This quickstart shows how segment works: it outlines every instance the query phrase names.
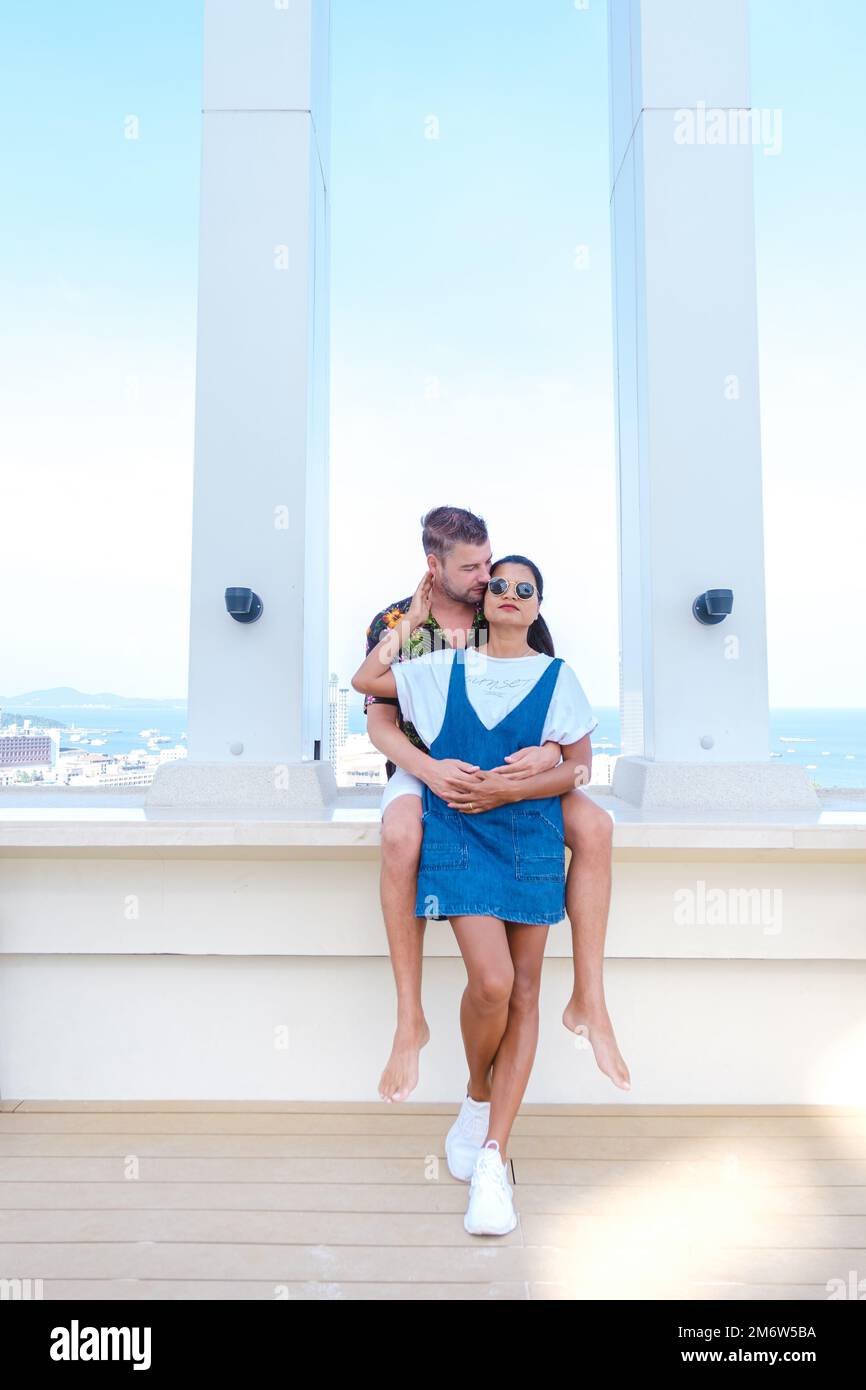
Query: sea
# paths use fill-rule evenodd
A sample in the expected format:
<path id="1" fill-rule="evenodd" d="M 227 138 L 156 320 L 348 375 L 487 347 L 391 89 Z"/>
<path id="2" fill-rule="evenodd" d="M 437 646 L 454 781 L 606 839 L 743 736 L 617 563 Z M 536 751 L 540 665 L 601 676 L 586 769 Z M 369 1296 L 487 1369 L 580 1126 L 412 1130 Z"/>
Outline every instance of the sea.
<path id="1" fill-rule="evenodd" d="M 802 765 L 813 782 L 819 787 L 866 788 L 866 709 L 822 708 L 792 708 L 770 710 L 770 754 Z M 152 706 L 142 705 L 129 709 L 53 709 L 49 707 L 20 712 L 30 718 L 34 726 L 46 720 L 56 720 L 68 727 L 61 732 L 61 751 L 83 749 L 117 756 L 148 745 L 140 730 L 153 729 L 170 741 L 157 747 L 186 746 L 187 707 L 183 701 Z M 617 708 L 595 707 L 594 713 L 599 722 L 591 740 L 594 752 L 615 755 L 621 753 L 619 715 Z M 349 732 L 362 733 L 366 727 L 361 702 L 349 703 L 347 725 Z M 90 739 L 105 739 L 99 743 L 69 740 L 73 727 Z"/>
<path id="2" fill-rule="evenodd" d="M 61 725 L 60 753 L 78 750 L 115 756 L 143 748 L 150 752 L 176 745 L 186 747 L 187 706 L 185 700 L 172 703 L 163 702 L 156 706 L 140 705 L 116 708 L 57 707 L 41 706 L 29 710 L 20 703 L 10 702 L 9 712 L 3 711 L 4 724 L 12 718 L 13 710 L 23 718 L 28 718 L 34 728 L 54 721 Z M 142 735 L 140 730 L 152 730 L 170 740 L 153 748 L 148 746 L 148 736 Z M 70 739 L 71 733 L 81 733 L 88 741 Z"/>
<path id="3" fill-rule="evenodd" d="M 802 708 L 770 710 L 770 754 L 781 760 L 798 763 L 806 769 L 808 777 L 819 787 L 848 788 L 866 788 L 866 709 Z M 593 712 L 599 722 L 591 737 L 593 752 L 614 756 L 621 753 L 619 709 L 596 706 Z M 347 724 L 349 732 L 364 732 L 365 718 L 361 705 L 349 705 Z"/>

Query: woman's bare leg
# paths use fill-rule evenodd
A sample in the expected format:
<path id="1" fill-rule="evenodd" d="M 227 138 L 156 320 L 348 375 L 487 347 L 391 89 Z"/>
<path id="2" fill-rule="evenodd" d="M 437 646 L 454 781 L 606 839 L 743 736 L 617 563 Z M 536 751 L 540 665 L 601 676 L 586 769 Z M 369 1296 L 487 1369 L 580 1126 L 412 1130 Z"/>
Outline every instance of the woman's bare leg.
<path id="1" fill-rule="evenodd" d="M 476 1101 L 489 1101 L 491 1097 L 491 1066 L 508 1022 L 509 1001 L 514 981 L 514 969 L 505 927 L 502 921 L 492 916 L 453 916 L 451 923 L 466 966 L 468 981 L 461 1000 L 460 1023 L 469 1070 L 468 1095 Z"/>
<path id="2" fill-rule="evenodd" d="M 507 1024 L 494 1059 L 490 1114 L 487 1139 L 497 1139 L 501 1158 L 504 1163 L 513 1123 L 523 1099 L 536 1054 L 539 1028 L 539 994 L 544 951 L 549 929 L 546 925 L 531 925 L 520 923 L 507 923 L 507 936 L 514 969 L 514 981 L 508 1007 Z"/>

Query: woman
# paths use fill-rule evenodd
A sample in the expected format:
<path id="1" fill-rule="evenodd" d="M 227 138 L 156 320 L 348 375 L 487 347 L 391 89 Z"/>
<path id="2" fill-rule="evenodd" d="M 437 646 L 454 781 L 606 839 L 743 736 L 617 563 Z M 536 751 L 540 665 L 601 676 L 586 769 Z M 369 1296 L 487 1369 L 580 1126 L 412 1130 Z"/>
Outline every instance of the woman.
<path id="1" fill-rule="evenodd" d="M 484 604 L 488 640 L 478 649 L 447 648 L 396 663 L 397 654 L 429 613 L 433 576 L 428 572 L 418 585 L 407 615 L 370 654 L 351 681 L 363 693 L 396 698 L 435 758 L 457 758 L 479 767 L 477 789 L 446 803 L 424 786 L 416 914 L 450 918 L 469 977 L 461 1006 L 461 1025 L 469 1068 L 468 1092 L 445 1144 L 451 1174 L 472 1183 L 464 1227 L 474 1234 L 505 1234 L 516 1227 L 512 1188 L 506 1177 L 506 1150 L 511 1128 L 526 1089 L 537 1046 L 540 976 L 549 925 L 565 917 L 565 862 L 560 796 L 576 784 L 576 745 L 595 722 L 574 671 L 553 654 L 553 643 L 539 611 L 544 584 L 538 568 L 524 556 L 512 555 L 493 565 Z M 550 740 L 563 746 L 563 761 L 552 771 L 519 783 L 495 771 L 513 751 Z"/>

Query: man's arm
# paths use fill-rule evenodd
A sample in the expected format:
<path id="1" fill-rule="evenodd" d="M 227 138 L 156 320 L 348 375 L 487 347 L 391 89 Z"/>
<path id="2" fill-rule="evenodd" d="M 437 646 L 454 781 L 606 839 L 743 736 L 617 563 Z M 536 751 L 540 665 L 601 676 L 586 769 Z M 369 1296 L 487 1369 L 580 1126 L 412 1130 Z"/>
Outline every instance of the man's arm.
<path id="1" fill-rule="evenodd" d="M 455 759 L 436 759 L 414 745 L 397 724 L 397 712 L 394 706 L 375 704 L 370 707 L 367 715 L 369 736 L 375 747 L 394 763 L 426 784 L 434 794 L 443 799 L 474 785 L 473 774 L 477 772 L 477 766 Z"/>
<path id="2" fill-rule="evenodd" d="M 439 772 L 443 762 L 455 763 L 460 760 L 437 760 L 414 744 L 399 727 L 399 703 L 380 700 L 367 707 L 367 726 L 370 742 L 393 763 L 425 783 L 443 798 L 446 792 L 433 785 L 434 781 L 439 782 Z M 534 784 L 534 767 L 547 772 L 560 764 L 560 745 L 548 741 L 543 745 L 520 750 L 508 758 L 515 759 L 497 769 L 514 784 L 515 800 L 525 796 L 540 797 L 557 793 L 541 791 L 526 792 L 526 787 Z M 478 770 L 476 764 L 461 764 L 464 770 Z M 470 786 L 467 778 L 460 778 L 455 785 Z"/>
<path id="3" fill-rule="evenodd" d="M 395 704 L 375 703 L 368 707 L 367 720 L 368 736 L 375 747 L 397 766 L 424 781 L 425 763 L 431 762 L 430 757 L 414 744 L 400 728 L 398 722 L 399 707 Z"/>
<path id="4" fill-rule="evenodd" d="M 397 696 L 397 687 L 391 666 L 398 657 L 402 646 L 429 613 L 433 579 L 431 572 L 427 570 L 418 585 L 405 614 L 393 613 L 394 625 L 387 631 L 374 632 L 375 620 L 368 634 L 368 648 L 366 658 L 351 680 L 353 688 L 363 693 L 378 696 Z M 465 787 L 467 774 L 476 772 L 478 766 L 453 759 L 436 759 L 416 748 L 396 724 L 395 713 L 375 717 L 373 727 L 377 736 L 376 746 L 399 766 L 419 777 L 437 795 L 443 798 Z M 370 714 L 368 709 L 368 730 L 370 726 Z"/>

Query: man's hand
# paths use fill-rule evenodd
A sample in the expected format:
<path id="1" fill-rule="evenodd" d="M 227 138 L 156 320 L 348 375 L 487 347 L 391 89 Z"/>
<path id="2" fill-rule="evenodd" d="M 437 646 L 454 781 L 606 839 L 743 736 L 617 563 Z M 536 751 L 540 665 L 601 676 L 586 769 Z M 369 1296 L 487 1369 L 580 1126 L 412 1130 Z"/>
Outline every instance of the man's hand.
<path id="1" fill-rule="evenodd" d="M 492 770 L 512 780 L 524 780 L 537 774 L 551 770 L 560 762 L 560 747 L 557 743 L 548 742 L 540 746 L 531 746 L 506 756 L 505 763 Z"/>
<path id="2" fill-rule="evenodd" d="M 480 813 L 519 799 L 518 789 L 513 778 L 507 777 L 495 770 L 488 771 L 479 770 L 474 775 L 467 790 L 462 790 L 454 794 L 448 801 L 448 806 L 468 814 Z"/>
<path id="3" fill-rule="evenodd" d="M 456 759 L 437 759 L 430 757 L 426 762 L 423 771 L 419 773 L 430 790 L 443 800 L 447 801 L 456 794 L 469 793 L 475 785 L 475 778 L 479 771 L 478 766 Z"/>
<path id="4" fill-rule="evenodd" d="M 410 633 L 425 622 L 430 613 L 432 598 L 434 577 L 430 569 L 426 570 L 413 595 L 406 617 L 409 623 Z"/>

